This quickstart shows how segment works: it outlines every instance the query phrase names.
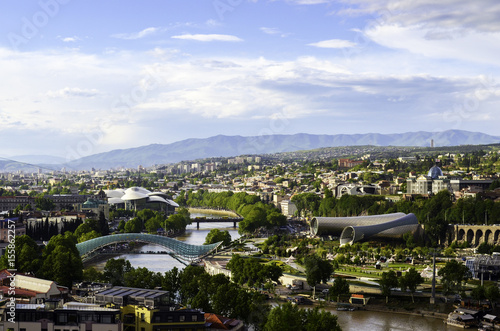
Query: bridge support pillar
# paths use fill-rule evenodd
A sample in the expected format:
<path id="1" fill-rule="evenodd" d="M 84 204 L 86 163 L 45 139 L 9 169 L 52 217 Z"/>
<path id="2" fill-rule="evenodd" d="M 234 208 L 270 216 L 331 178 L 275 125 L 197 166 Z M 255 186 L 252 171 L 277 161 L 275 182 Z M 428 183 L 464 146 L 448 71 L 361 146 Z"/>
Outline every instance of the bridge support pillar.
<path id="1" fill-rule="evenodd" d="M 199 227 L 200 223 L 201 222 L 197 221 L 197 228 L 199 231 Z"/>
<path id="2" fill-rule="evenodd" d="M 234 228 L 238 227 L 236 226 L 237 222 L 235 220 L 233 223 L 233 228 Z"/>

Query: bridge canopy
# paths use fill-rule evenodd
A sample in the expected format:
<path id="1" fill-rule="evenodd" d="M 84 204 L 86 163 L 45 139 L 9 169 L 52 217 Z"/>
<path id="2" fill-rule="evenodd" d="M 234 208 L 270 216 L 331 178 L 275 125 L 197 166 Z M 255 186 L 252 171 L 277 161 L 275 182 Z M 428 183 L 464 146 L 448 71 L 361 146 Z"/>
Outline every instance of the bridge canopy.
<path id="1" fill-rule="evenodd" d="M 139 233 L 127 233 L 125 234 L 116 234 L 99 237 L 77 244 L 76 246 L 81 256 L 84 258 L 93 252 L 101 248 L 115 243 L 126 242 L 135 242 L 135 241 L 155 244 L 166 248 L 173 256 L 189 263 L 199 259 L 217 248 L 222 242 L 206 245 L 191 245 L 178 240 L 163 236 Z"/>

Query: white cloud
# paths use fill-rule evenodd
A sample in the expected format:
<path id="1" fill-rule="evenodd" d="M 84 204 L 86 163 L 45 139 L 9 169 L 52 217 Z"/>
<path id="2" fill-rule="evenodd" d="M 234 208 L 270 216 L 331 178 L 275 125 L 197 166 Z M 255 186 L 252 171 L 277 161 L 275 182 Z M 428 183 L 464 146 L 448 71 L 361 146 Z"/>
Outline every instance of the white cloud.
<path id="1" fill-rule="evenodd" d="M 159 31 L 160 29 L 156 27 L 149 27 L 147 28 L 142 30 L 138 32 L 132 33 L 125 33 L 115 34 L 110 37 L 127 40 L 131 40 L 140 39 L 153 34 Z"/>
<path id="2" fill-rule="evenodd" d="M 261 27 L 260 30 L 265 33 L 268 34 L 272 35 L 276 34 L 280 34 L 281 33 L 278 28 Z"/>
<path id="3" fill-rule="evenodd" d="M 59 39 L 64 42 L 74 42 L 82 40 L 80 38 L 76 36 L 70 37 L 64 37 L 58 36 Z"/>
<path id="4" fill-rule="evenodd" d="M 278 28 L 266 27 L 261 27 L 260 29 L 263 33 L 271 35 L 278 35 L 283 38 L 284 38 L 290 35 L 289 33 L 285 33 L 281 32 Z"/>
<path id="5" fill-rule="evenodd" d="M 314 5 L 318 4 L 329 3 L 336 0 L 287 0 L 287 2 L 300 5 Z"/>
<path id="6" fill-rule="evenodd" d="M 188 40 L 192 40 L 206 42 L 216 41 L 235 42 L 239 42 L 244 40 L 232 35 L 216 34 L 184 34 L 182 35 L 178 35 L 170 37 L 176 39 Z"/>
<path id="7" fill-rule="evenodd" d="M 500 54 L 500 32 L 491 33 L 471 32 L 460 38 L 427 38 L 430 30 L 422 29 L 415 27 L 405 27 L 393 25 L 378 25 L 369 30 L 365 31 L 366 36 L 375 42 L 386 47 L 397 49 L 403 49 L 411 52 L 415 54 L 420 54 L 427 57 L 443 59 L 456 59 L 474 62 L 481 64 L 487 63 L 498 66 L 498 58 L 497 54 Z"/>
<path id="8" fill-rule="evenodd" d="M 77 97 L 90 98 L 98 96 L 101 94 L 98 90 L 94 89 L 87 89 L 73 88 L 65 87 L 65 88 L 55 91 L 48 91 L 45 95 L 52 98 L 63 97 L 65 98 L 70 97 Z"/>
<path id="9" fill-rule="evenodd" d="M 311 43 L 307 45 L 322 48 L 349 48 L 354 47 L 357 45 L 356 44 L 350 41 L 346 40 L 334 39 L 329 39 L 331 40 L 326 40 L 314 43 Z"/>
<path id="10" fill-rule="evenodd" d="M 433 29 L 449 31 L 464 30 L 470 31 L 493 32 L 500 31 L 500 3 L 495 0 L 442 0 L 438 1 L 426 0 L 414 0 L 410 1 L 402 0 L 342 0 L 342 2 L 349 6 L 341 10 L 337 11 L 337 14 L 350 16 L 359 15 L 376 15 L 375 21 L 379 24 L 393 24 L 399 26 L 418 26 L 425 29 Z"/>
<path id="11" fill-rule="evenodd" d="M 461 75 L 461 68 L 454 66 L 453 75 L 445 76 L 418 74 L 418 69 L 410 70 L 401 57 L 391 54 L 386 63 L 375 57 L 364 62 L 359 57 L 341 67 L 342 58 L 321 59 L 313 56 L 305 56 L 283 61 L 261 58 L 188 56 L 174 50 L 153 49 L 146 51 L 125 52 L 117 50 L 110 53 L 88 54 L 63 50 L 56 51 L 18 52 L 0 48 L 0 72 L 13 80 L 0 80 L 0 90 L 9 98 L 0 98 L 1 134 L 17 132 L 13 139 L 24 139 L 32 131 L 57 132 L 57 141 L 39 139 L 40 146 L 59 146 L 58 150 L 65 151 L 91 141 L 90 154 L 117 148 L 124 148 L 152 143 L 151 139 L 165 139 L 165 127 L 174 126 L 178 133 L 170 139 L 177 140 L 196 135 L 206 136 L 204 123 L 225 123 L 218 133 L 241 134 L 239 125 L 244 125 L 246 132 L 257 132 L 261 127 L 256 124 L 278 118 L 305 123 L 295 129 L 313 130 L 312 118 L 322 125 L 342 127 L 345 131 L 362 132 L 370 129 L 378 121 L 389 118 L 395 127 L 405 125 L 410 121 L 422 123 L 415 129 L 425 129 L 435 122 L 425 123 L 431 114 L 463 114 L 453 109 L 464 104 L 464 97 L 478 102 L 476 124 L 491 128 L 499 123 L 494 121 L 500 107 L 500 94 L 497 87 L 490 88 L 481 83 L 485 78 Z M 196 133 L 189 130 L 192 126 L 200 128 Z M 391 69 L 390 63 L 398 64 Z"/>
<path id="12" fill-rule="evenodd" d="M 211 27 L 217 27 L 222 25 L 219 21 L 212 19 L 210 19 L 205 22 L 206 26 Z"/>

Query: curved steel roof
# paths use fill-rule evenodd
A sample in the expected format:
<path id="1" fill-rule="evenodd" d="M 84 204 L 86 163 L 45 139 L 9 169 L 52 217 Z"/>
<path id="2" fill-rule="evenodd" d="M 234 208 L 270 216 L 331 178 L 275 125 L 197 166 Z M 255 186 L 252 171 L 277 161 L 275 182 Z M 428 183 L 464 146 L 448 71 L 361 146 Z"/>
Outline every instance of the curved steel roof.
<path id="1" fill-rule="evenodd" d="M 125 194 L 120 198 L 123 200 L 134 200 L 147 199 L 149 196 L 150 191 L 143 188 L 137 187 L 132 187 L 125 190 Z"/>
<path id="2" fill-rule="evenodd" d="M 108 198 L 120 198 L 125 194 L 125 190 L 121 189 L 116 189 L 112 190 L 104 190 L 105 193 Z"/>
<path id="3" fill-rule="evenodd" d="M 419 225 L 415 214 L 393 213 L 389 214 L 364 216 L 346 217 L 317 217 L 312 220 L 311 225 L 311 233 L 314 235 L 340 235 L 340 244 L 342 245 L 370 238 L 399 238 L 408 232 L 415 233 Z"/>
<path id="4" fill-rule="evenodd" d="M 105 192 L 108 198 L 108 203 L 113 204 L 120 204 L 126 201 L 142 200 L 145 199 L 149 202 L 157 202 L 166 204 L 170 205 L 174 207 L 180 207 L 177 203 L 170 199 L 167 198 L 169 197 L 166 193 L 160 192 L 152 192 L 144 188 L 140 187 L 132 187 L 125 190 L 121 189 L 111 190 L 106 190 Z"/>
<path id="5" fill-rule="evenodd" d="M 407 214 L 401 213 L 392 213 L 390 214 L 374 215 L 364 216 L 342 217 L 318 217 L 314 218 L 311 222 L 311 231 L 313 235 L 334 234 L 340 234 L 345 227 L 350 226 L 356 226 L 377 224 L 386 222 L 394 220 L 402 217 Z"/>

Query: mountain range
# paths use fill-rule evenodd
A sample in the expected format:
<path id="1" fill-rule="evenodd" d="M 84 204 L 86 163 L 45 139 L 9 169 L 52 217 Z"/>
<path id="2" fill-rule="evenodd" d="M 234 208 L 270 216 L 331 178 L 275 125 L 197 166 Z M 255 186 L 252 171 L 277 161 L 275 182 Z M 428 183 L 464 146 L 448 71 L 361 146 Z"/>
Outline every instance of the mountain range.
<path id="1" fill-rule="evenodd" d="M 376 133 L 360 134 L 353 134 L 319 135 L 302 133 L 289 135 L 275 135 L 253 136 L 248 137 L 219 135 L 202 139 L 188 139 L 168 144 L 153 144 L 136 148 L 120 149 L 88 156 L 66 163 L 61 163 L 56 166 L 53 162 L 58 159 L 45 156 L 37 162 L 36 156 L 9 157 L 9 159 L 36 164 L 53 169 L 60 169 L 64 166 L 69 170 L 92 169 L 107 169 L 119 167 L 126 167 L 149 166 L 157 164 L 165 164 L 214 157 L 231 157 L 240 155 L 263 154 L 308 150 L 325 147 L 356 146 L 368 145 L 377 146 L 402 146 L 429 147 L 432 139 L 435 147 L 466 145 L 478 145 L 500 143 L 500 137 L 482 133 L 457 130 L 450 130 L 441 132 L 411 132 L 395 134 L 380 134 Z M 0 170 L 7 168 L 13 170 L 12 161 L 4 161 L 0 158 Z"/>

